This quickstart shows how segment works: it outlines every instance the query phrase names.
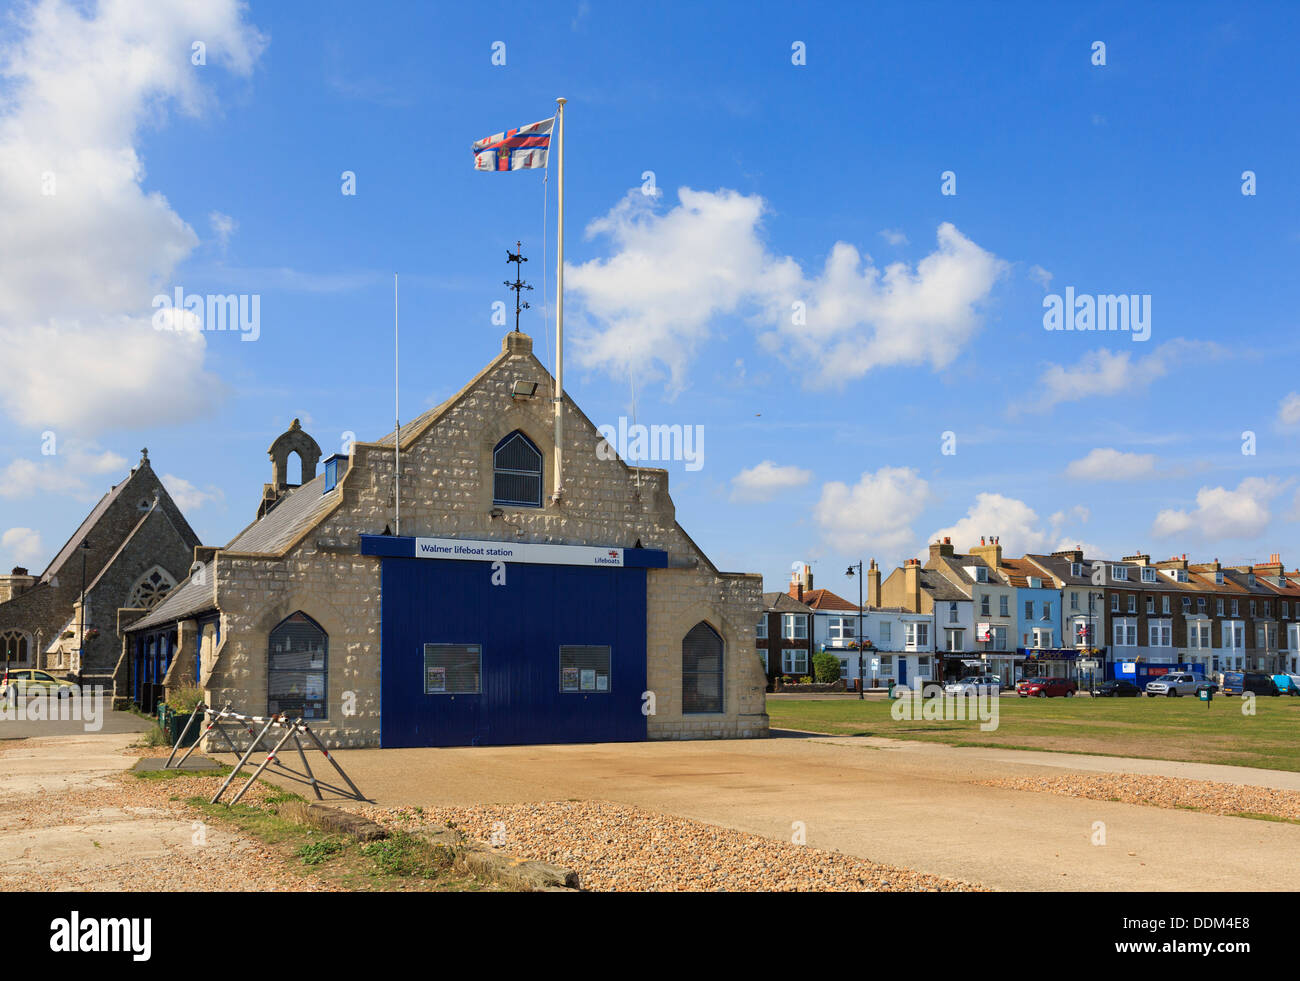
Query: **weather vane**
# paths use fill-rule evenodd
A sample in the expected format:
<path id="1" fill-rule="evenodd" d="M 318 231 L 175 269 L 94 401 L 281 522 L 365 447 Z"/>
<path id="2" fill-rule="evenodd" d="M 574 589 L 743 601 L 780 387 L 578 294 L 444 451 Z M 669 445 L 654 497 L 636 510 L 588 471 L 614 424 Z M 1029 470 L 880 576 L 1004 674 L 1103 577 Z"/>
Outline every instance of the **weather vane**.
<path id="1" fill-rule="evenodd" d="M 513 253 L 507 250 L 507 262 L 516 264 L 516 278 L 514 282 L 504 281 L 504 285 L 516 292 L 516 315 L 515 332 L 519 332 L 519 317 L 521 310 L 529 308 L 530 304 L 521 299 L 523 290 L 530 290 L 534 288 L 521 280 L 521 264 L 529 260 L 522 255 L 521 242 L 517 241 L 516 246 L 517 251 Z"/>

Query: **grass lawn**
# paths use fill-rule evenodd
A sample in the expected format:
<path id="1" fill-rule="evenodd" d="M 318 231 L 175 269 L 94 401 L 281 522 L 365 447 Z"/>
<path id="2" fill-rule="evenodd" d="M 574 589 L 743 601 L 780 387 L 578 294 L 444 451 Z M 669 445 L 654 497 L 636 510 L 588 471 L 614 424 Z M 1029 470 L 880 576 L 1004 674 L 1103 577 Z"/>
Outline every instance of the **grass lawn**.
<path id="1" fill-rule="evenodd" d="M 1217 697 L 1208 705 L 1192 697 L 1099 699 L 1081 698 L 1025 699 L 1004 696 L 1000 701 L 997 730 L 982 733 L 978 721 L 899 721 L 891 717 L 889 700 L 837 699 L 771 699 L 766 704 L 772 727 L 845 735 L 921 740 L 953 745 L 1045 750 L 1248 766 L 1300 772 L 1300 697 L 1258 697 L 1255 716 L 1242 715 L 1242 699 Z"/>

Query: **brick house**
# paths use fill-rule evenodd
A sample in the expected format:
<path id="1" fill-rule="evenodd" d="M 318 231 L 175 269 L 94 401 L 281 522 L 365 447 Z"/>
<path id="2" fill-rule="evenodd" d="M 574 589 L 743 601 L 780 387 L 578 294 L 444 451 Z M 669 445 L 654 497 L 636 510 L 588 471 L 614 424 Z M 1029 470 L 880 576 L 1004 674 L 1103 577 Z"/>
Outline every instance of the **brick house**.
<path id="1" fill-rule="evenodd" d="M 776 678 L 783 675 L 796 677 L 812 675 L 813 631 L 812 626 L 813 610 L 788 593 L 769 592 L 763 594 L 763 611 L 756 630 L 756 645 L 767 679 L 767 691 L 774 690 Z"/>

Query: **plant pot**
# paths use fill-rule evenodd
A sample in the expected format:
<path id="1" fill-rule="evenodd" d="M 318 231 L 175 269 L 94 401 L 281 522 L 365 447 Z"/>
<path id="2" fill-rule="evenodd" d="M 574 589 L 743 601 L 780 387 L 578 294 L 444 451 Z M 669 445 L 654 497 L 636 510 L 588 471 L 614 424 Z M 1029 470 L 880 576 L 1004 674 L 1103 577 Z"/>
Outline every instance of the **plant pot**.
<path id="1" fill-rule="evenodd" d="M 169 744 L 175 746 L 191 717 L 191 713 L 178 712 L 164 705 L 160 709 L 160 717 L 165 713 L 165 722 L 161 723 Z M 202 731 L 201 718 L 191 725 L 182 747 L 189 747 L 197 741 Z"/>

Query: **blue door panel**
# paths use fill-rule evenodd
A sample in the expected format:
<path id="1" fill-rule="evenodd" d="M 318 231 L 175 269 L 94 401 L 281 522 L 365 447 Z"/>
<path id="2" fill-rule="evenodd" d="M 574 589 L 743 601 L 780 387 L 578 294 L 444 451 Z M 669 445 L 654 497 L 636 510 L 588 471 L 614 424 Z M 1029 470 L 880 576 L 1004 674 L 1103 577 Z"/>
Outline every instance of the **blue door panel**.
<path id="1" fill-rule="evenodd" d="M 646 682 L 645 570 L 641 568 L 595 568 L 514 563 L 506 566 L 506 585 L 493 586 L 491 564 L 450 560 L 384 558 L 382 578 L 381 649 L 381 746 L 495 745 L 645 740 L 646 720 L 640 709 Z M 478 644 L 482 650 L 479 694 L 424 694 L 423 647 L 425 643 Z M 560 692 L 559 652 L 560 645 L 601 645 L 612 649 L 609 692 Z"/>

